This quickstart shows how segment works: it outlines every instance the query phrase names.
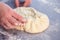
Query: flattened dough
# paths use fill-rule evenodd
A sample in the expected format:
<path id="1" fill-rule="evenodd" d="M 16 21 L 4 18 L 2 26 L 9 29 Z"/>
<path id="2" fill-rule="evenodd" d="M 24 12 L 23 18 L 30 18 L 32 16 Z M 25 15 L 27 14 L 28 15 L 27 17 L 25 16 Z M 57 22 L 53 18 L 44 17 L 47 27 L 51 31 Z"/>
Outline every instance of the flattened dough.
<path id="1" fill-rule="evenodd" d="M 29 33 L 38 33 L 43 31 L 47 29 L 49 25 L 49 21 L 48 16 L 38 11 L 33 8 L 29 7 L 19 7 L 13 10 L 16 11 L 18 14 L 23 16 L 27 21 L 27 22 L 24 27 L 17 26 L 16 28 L 17 30 L 21 30 Z"/>

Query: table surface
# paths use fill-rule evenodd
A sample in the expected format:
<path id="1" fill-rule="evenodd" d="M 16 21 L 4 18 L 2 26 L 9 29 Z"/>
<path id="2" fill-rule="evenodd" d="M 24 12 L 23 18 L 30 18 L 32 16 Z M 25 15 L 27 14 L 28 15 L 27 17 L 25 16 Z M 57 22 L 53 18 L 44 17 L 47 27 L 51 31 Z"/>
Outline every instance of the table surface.
<path id="1" fill-rule="evenodd" d="M 15 38 L 17 38 L 13 40 L 60 40 L 60 0 L 32 0 L 32 2 L 30 6 L 41 12 L 42 12 L 47 15 L 48 15 L 50 21 L 50 25 L 48 29 L 45 31 L 41 33 L 37 34 L 30 34 L 23 32 L 21 32 L 17 31 L 17 35 L 14 35 Z M 0 2 L 4 2 L 13 8 L 15 8 L 14 0 L 0 0 Z M 2 36 L 0 36 L 0 39 L 2 39 Z"/>

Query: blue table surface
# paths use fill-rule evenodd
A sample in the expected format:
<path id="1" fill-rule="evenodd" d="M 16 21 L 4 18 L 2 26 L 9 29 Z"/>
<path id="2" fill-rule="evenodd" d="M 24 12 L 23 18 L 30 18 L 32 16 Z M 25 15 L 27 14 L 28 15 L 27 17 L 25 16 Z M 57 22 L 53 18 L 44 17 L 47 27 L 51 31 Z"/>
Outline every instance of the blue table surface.
<path id="1" fill-rule="evenodd" d="M 32 2 L 30 6 L 31 7 L 32 7 L 39 11 L 44 13 L 44 14 L 48 15 L 50 21 L 50 25 L 48 29 L 45 31 L 39 34 L 35 34 L 31 35 L 33 34 L 28 34 L 24 32 L 19 32 L 18 34 L 18 38 L 21 38 L 23 40 L 60 40 L 60 0 L 32 0 Z M 15 7 L 14 0 L 0 0 L 0 2 L 4 2 L 14 9 Z M 1 40 L 1 36 L 0 38 Z M 17 39 L 16 38 L 16 40 L 17 40 Z"/>

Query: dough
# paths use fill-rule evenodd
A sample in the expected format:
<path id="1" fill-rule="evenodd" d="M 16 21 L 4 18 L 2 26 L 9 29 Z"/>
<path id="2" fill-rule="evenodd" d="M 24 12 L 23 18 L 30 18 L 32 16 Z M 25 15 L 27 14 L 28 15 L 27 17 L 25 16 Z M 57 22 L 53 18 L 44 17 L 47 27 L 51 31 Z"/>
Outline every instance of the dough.
<path id="1" fill-rule="evenodd" d="M 49 20 L 47 16 L 47 15 L 44 14 L 38 11 L 33 8 L 29 7 L 19 7 L 13 10 L 16 11 L 18 14 L 23 16 L 27 21 L 27 22 L 24 27 L 18 26 L 16 28 L 17 30 L 21 30 L 29 33 L 38 33 L 43 31 L 47 29 L 49 25 Z"/>

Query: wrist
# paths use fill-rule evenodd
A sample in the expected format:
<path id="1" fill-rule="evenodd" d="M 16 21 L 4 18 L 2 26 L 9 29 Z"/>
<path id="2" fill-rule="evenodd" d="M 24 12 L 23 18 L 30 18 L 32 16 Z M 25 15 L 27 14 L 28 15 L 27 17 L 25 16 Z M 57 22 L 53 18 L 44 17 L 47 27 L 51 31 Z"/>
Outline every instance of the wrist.
<path id="1" fill-rule="evenodd" d="M 0 2 L 0 11 L 3 10 L 1 11 L 5 10 L 6 7 L 5 4 L 6 3 Z"/>
<path id="2" fill-rule="evenodd" d="M 6 4 L 1 2 L 0 3 L 0 11 L 8 11 L 13 9 Z"/>

